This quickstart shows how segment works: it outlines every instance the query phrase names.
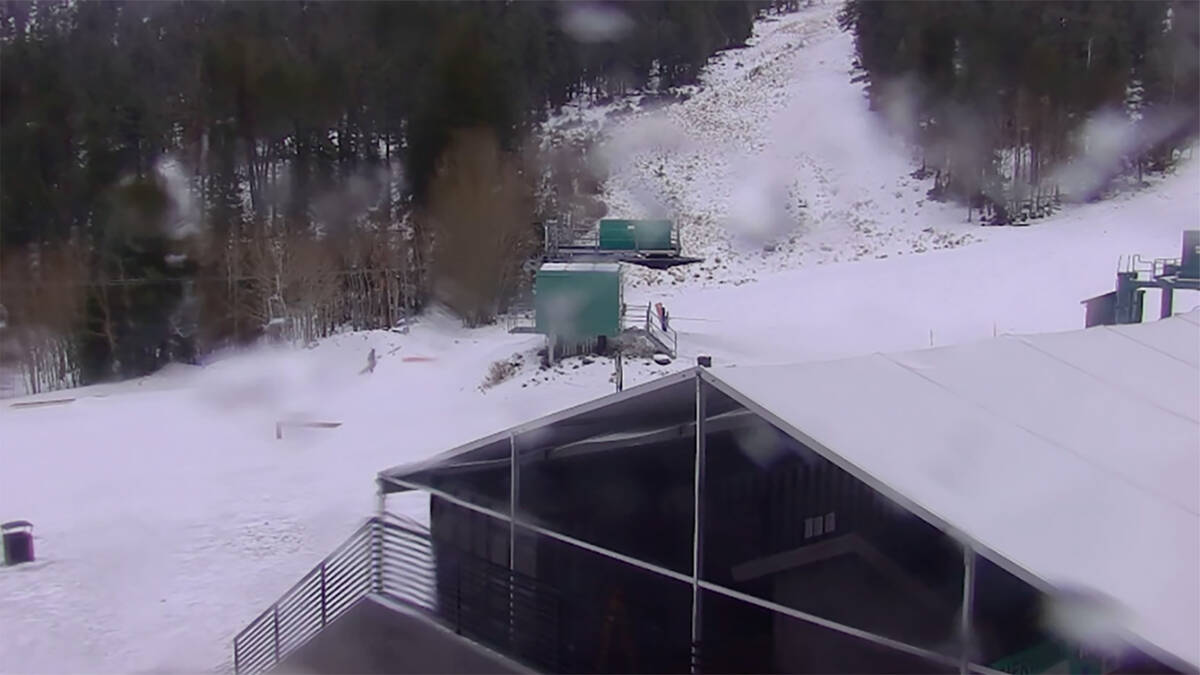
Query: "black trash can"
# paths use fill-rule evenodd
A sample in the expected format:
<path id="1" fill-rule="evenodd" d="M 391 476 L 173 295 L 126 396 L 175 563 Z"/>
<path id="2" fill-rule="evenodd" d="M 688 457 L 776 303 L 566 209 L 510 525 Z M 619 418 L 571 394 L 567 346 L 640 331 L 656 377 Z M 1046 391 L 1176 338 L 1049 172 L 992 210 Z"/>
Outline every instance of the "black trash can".
<path id="1" fill-rule="evenodd" d="M 0 526 L 0 534 L 2 538 L 5 565 L 14 565 L 34 561 L 33 537 L 32 532 L 32 524 L 27 521 L 20 520 L 5 523 Z"/>

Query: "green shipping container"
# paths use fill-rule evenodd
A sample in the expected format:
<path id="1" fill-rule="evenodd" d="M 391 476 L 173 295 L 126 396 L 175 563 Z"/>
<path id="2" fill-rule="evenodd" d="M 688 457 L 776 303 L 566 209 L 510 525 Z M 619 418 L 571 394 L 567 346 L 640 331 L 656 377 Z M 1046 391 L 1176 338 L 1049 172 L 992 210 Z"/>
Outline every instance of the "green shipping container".
<path id="1" fill-rule="evenodd" d="M 601 219 L 599 225 L 599 247 L 604 250 L 673 250 L 672 237 L 673 222 L 668 220 Z"/>
<path id="2" fill-rule="evenodd" d="M 615 337 L 621 331 L 621 287 L 620 266 L 615 263 L 551 263 L 543 264 L 535 277 L 535 323 L 537 332 L 561 337 L 570 340 L 586 340 L 601 336 Z"/>

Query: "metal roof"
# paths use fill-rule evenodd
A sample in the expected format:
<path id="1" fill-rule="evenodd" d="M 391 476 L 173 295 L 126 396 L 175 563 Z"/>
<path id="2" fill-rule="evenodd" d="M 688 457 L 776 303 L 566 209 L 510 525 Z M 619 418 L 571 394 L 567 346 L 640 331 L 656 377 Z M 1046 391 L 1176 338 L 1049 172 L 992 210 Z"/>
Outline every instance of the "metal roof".
<path id="1" fill-rule="evenodd" d="M 1090 588 L 1108 595 L 1124 609 L 1119 621 L 1130 638 L 1151 656 L 1189 670 L 1200 665 L 1200 407 L 1200 310 L 1156 322 L 1031 336 L 1007 336 L 973 344 L 790 366 L 693 369 L 538 420 L 418 464 L 384 471 L 383 478 L 507 456 L 511 434 L 536 439 L 538 448 L 558 447 L 603 433 L 652 428 L 656 411 L 671 420 L 687 415 L 691 378 L 700 377 L 823 456 L 937 526 L 969 543 L 976 551 L 1040 588 Z"/>
<path id="2" fill-rule="evenodd" d="M 1120 623 L 1151 656 L 1196 668 L 1200 661 L 1200 361 L 1200 311 L 1156 322 L 1023 337 L 1005 337 L 974 344 L 805 365 L 717 369 L 713 382 L 815 450 L 896 497 L 908 507 L 968 541 L 998 563 L 1050 587 L 1083 587 L 1104 593 L 1123 607 Z"/>

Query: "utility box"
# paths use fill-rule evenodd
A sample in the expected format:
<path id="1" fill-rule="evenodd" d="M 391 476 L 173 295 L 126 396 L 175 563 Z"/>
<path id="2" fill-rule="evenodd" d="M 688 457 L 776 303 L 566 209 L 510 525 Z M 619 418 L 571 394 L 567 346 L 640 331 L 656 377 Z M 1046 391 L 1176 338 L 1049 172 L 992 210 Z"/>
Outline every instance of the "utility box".
<path id="1" fill-rule="evenodd" d="M 536 274 L 534 289 L 535 319 L 536 332 L 547 335 L 566 344 L 584 345 L 597 342 L 600 337 L 615 337 L 621 332 L 622 300 L 620 265 L 616 263 L 570 262 L 552 262 L 543 264 Z"/>
<path id="2" fill-rule="evenodd" d="M 8 522 L 0 525 L 0 538 L 2 542 L 4 565 L 13 565 L 34 561 L 33 537 L 32 532 L 32 523 L 21 520 Z"/>
<path id="3" fill-rule="evenodd" d="M 668 251 L 676 249 L 673 233 L 673 222 L 669 220 L 602 219 L 599 223 L 599 246 L 601 250 Z"/>

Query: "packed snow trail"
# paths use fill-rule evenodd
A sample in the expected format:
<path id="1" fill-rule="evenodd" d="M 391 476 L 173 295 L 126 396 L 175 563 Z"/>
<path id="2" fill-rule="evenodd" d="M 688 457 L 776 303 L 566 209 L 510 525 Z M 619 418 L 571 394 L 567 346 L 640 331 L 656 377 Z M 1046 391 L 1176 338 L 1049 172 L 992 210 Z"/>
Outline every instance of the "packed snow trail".
<path id="1" fill-rule="evenodd" d="M 679 333 L 681 360 L 694 362 L 695 354 L 709 353 L 735 363 L 775 363 L 829 359 L 874 352 L 901 351 L 989 338 L 995 334 L 1073 330 L 1083 326 L 1082 300 L 1114 289 L 1118 260 L 1136 253 L 1151 257 L 1179 257 L 1183 230 L 1200 228 L 1200 165 L 1191 161 L 1155 187 L 1135 196 L 1073 208 L 1025 228 L 990 228 L 987 240 L 972 246 L 885 259 L 809 267 L 762 275 L 749 284 L 712 287 L 639 287 L 626 292 L 629 302 L 662 301 L 671 309 L 673 326 Z M 1186 312 L 1200 304 L 1199 293 L 1177 290 L 1174 312 Z M 1145 316 L 1148 321 L 1158 317 L 1159 291 L 1146 291 Z"/>

